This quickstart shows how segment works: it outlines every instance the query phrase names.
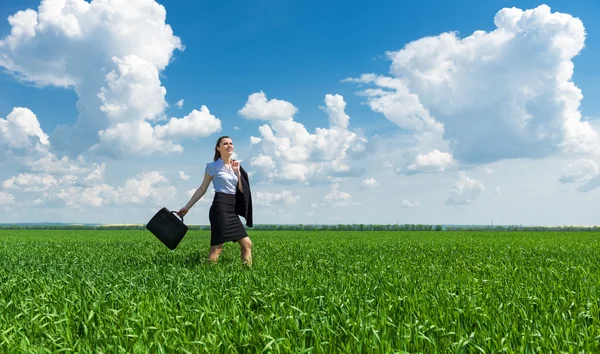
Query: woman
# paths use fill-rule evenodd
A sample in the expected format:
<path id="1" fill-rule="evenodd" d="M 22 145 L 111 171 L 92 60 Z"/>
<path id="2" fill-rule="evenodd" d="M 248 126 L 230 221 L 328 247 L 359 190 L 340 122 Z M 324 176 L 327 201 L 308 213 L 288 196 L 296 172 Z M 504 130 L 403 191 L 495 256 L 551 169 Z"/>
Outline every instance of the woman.
<path id="1" fill-rule="evenodd" d="M 206 164 L 204 179 L 201 185 L 196 191 L 187 204 L 176 213 L 182 217 L 186 215 L 189 210 L 205 193 L 211 181 L 216 192 L 209 212 L 209 217 L 211 228 L 211 246 L 208 261 L 212 263 L 217 262 L 225 242 L 238 242 L 240 246 L 242 262 L 250 267 L 252 263 L 251 251 L 252 243 L 238 215 L 245 216 L 247 226 L 252 226 L 252 218 L 251 197 L 247 173 L 243 169 L 239 163 L 231 158 L 234 148 L 231 138 L 227 136 L 222 136 L 216 141 L 214 161 Z"/>

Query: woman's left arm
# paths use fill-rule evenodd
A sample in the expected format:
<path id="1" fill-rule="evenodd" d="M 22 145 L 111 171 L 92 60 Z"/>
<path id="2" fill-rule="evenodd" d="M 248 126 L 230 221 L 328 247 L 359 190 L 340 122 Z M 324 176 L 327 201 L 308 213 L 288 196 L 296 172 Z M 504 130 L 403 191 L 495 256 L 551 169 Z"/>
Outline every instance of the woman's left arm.
<path id="1" fill-rule="evenodd" d="M 238 183 L 237 185 L 239 190 L 243 193 L 242 180 L 241 172 L 238 171 L 237 176 L 238 174 Z"/>
<path id="2" fill-rule="evenodd" d="M 237 175 L 238 179 L 237 188 L 238 186 L 239 191 L 243 193 L 242 181 L 241 166 L 238 161 L 234 161 L 235 167 L 234 165 L 234 169 Z"/>

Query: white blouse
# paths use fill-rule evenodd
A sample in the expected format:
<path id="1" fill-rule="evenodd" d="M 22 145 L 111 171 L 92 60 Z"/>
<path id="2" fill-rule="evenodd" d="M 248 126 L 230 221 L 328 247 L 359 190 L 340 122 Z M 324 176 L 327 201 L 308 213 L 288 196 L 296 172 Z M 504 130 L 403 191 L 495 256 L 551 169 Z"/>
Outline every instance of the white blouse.
<path id="1" fill-rule="evenodd" d="M 213 177 L 212 180 L 215 192 L 220 192 L 228 194 L 235 194 L 238 182 L 238 178 L 236 174 L 231 166 L 226 166 L 221 158 L 217 159 L 219 160 L 213 162 L 207 163 L 205 169 L 205 173 L 206 173 Z"/>

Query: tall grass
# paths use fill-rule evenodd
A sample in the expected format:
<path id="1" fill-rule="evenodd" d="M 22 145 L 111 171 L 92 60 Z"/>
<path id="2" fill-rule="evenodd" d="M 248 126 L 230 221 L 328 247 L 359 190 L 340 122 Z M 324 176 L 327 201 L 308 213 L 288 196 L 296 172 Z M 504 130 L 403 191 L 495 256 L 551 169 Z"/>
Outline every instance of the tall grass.
<path id="1" fill-rule="evenodd" d="M 227 244 L 217 265 L 206 265 L 209 237 L 208 231 L 190 231 L 177 250 L 171 252 L 146 231 L 51 231 L 0 231 L 0 350 L 4 352 L 111 352 L 188 352 L 192 353 L 281 352 L 345 353 L 374 352 L 472 353 L 477 352 L 600 352 L 600 245 L 598 233 L 416 232 L 252 232 L 254 268 L 244 269 L 239 258 L 239 245 Z"/>

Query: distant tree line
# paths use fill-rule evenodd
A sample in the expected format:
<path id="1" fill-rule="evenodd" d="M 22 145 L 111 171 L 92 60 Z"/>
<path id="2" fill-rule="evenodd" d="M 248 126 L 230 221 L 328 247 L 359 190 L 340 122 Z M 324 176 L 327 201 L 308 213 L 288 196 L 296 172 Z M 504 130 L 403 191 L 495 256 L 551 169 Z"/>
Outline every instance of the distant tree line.
<path id="1" fill-rule="evenodd" d="M 583 226 L 532 226 L 510 225 L 445 225 L 407 224 L 325 224 L 321 225 L 307 224 L 291 224 L 287 225 L 269 224 L 260 224 L 250 228 L 253 230 L 275 230 L 312 231 L 316 230 L 323 231 L 600 231 L 600 226 L 587 227 Z M 9 230 L 145 230 L 145 224 L 131 225 L 102 225 L 60 224 L 33 224 L 29 225 L 17 224 L 1 224 L 0 229 Z M 210 225 L 188 225 L 189 230 L 210 230 Z"/>

